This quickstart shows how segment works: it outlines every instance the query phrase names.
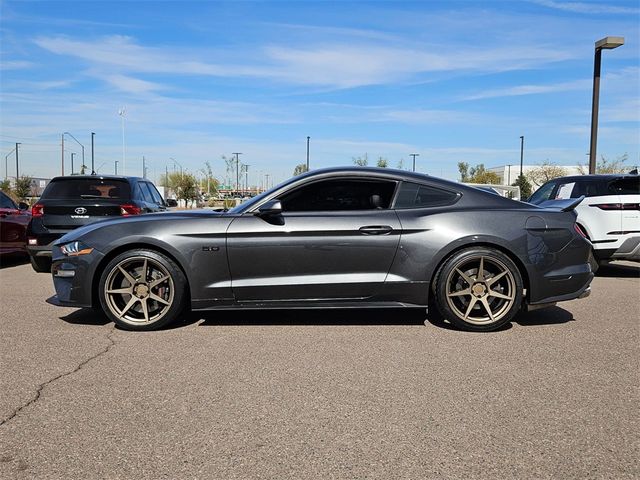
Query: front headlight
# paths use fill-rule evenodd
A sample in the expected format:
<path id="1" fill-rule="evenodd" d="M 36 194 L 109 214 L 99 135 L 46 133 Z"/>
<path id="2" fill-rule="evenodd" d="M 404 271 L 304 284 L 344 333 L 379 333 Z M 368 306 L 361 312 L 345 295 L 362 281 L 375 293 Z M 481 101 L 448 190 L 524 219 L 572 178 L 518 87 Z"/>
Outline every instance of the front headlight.
<path id="1" fill-rule="evenodd" d="M 93 250 L 93 248 L 87 246 L 79 241 L 74 241 L 61 246 L 61 252 L 66 256 L 76 256 L 90 254 Z"/>

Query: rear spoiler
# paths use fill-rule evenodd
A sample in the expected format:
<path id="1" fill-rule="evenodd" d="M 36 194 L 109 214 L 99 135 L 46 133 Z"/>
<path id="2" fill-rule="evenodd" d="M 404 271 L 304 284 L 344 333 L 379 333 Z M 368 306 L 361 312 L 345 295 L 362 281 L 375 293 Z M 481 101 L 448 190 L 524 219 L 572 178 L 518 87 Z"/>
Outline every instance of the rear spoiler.
<path id="1" fill-rule="evenodd" d="M 584 200 L 585 196 L 583 195 L 577 198 L 564 199 L 552 200 L 548 200 L 538 204 L 539 207 L 544 208 L 550 210 L 561 211 L 565 212 L 572 211 Z"/>

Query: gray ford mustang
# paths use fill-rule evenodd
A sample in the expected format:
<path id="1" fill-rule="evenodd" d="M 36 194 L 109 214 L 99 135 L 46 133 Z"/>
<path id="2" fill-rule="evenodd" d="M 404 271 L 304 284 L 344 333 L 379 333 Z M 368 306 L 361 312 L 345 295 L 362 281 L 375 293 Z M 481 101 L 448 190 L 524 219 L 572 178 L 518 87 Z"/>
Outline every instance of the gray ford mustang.
<path id="1" fill-rule="evenodd" d="M 154 330 L 175 321 L 185 309 L 216 310 L 281 308 L 392 307 L 426 307 L 433 303 L 450 323 L 465 330 L 490 331 L 504 325 L 523 309 L 587 296 L 593 275 L 589 263 L 591 244 L 576 230 L 574 209 L 580 200 L 573 199 L 550 209 L 514 201 L 488 192 L 425 175 L 397 170 L 355 167 L 318 170 L 294 178 L 227 212 L 196 211 L 153 214 L 95 222 L 65 235 L 54 245 L 52 275 L 57 295 L 51 301 L 65 306 L 100 307 L 117 325 L 130 330 Z"/>

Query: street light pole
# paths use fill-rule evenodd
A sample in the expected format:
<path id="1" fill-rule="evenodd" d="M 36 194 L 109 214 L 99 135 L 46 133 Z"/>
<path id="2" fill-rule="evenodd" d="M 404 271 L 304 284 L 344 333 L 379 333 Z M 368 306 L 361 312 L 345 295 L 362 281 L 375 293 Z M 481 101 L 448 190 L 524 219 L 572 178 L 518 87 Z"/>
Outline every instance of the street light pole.
<path id="1" fill-rule="evenodd" d="M 624 44 L 624 37 L 605 37 L 595 43 L 594 68 L 592 102 L 591 129 L 589 161 L 589 174 L 595 174 L 596 170 L 597 131 L 598 131 L 599 95 L 601 64 L 601 54 L 603 49 L 614 49 Z"/>
<path id="2" fill-rule="evenodd" d="M 239 172 L 239 155 L 243 153 L 240 152 L 234 152 L 231 154 L 236 156 L 236 192 L 238 192 L 240 187 Z"/>
<path id="3" fill-rule="evenodd" d="M 248 170 L 250 166 L 251 165 L 246 164 L 245 167 L 245 195 L 247 191 L 248 193 Z"/>
<path id="4" fill-rule="evenodd" d="M 16 164 L 16 183 L 19 177 L 19 148 L 18 148 L 21 143 L 20 142 L 16 142 L 15 152 Z"/>
<path id="5" fill-rule="evenodd" d="M 523 172 L 523 152 L 524 140 L 524 136 L 520 136 L 521 143 L 520 150 L 520 175 L 522 178 Z"/>
<path id="6" fill-rule="evenodd" d="M 15 148 L 13 148 L 5 157 L 5 180 L 8 179 L 8 158 L 15 150 Z"/>
<path id="7" fill-rule="evenodd" d="M 64 143 L 64 135 L 68 135 L 75 140 L 75 141 L 82 149 L 82 163 L 84 166 L 84 145 L 81 144 L 76 137 L 75 137 L 68 132 L 64 132 L 62 135 L 62 140 Z M 73 162 L 71 165 L 71 172 L 73 175 Z M 92 170 L 93 169 L 93 165 L 91 165 Z"/>
<path id="8" fill-rule="evenodd" d="M 417 171 L 416 170 L 416 156 L 419 156 L 419 154 L 415 153 L 413 153 L 409 155 L 413 157 L 413 172 Z"/>
<path id="9" fill-rule="evenodd" d="M 64 176 L 64 132 L 61 137 L 61 175 Z"/>
<path id="10" fill-rule="evenodd" d="M 308 173 L 310 166 L 309 154 L 310 152 L 310 136 L 307 136 L 307 141 L 306 160 L 306 170 Z"/>
<path id="11" fill-rule="evenodd" d="M 123 174 L 126 174 L 126 167 L 125 144 L 125 117 L 126 111 L 125 107 L 123 107 L 119 109 L 118 113 L 121 118 L 122 134 L 122 150 Z"/>
<path id="12" fill-rule="evenodd" d="M 93 132 L 91 132 L 91 160 L 92 174 L 95 174 L 94 163 L 94 139 L 95 133 Z"/>

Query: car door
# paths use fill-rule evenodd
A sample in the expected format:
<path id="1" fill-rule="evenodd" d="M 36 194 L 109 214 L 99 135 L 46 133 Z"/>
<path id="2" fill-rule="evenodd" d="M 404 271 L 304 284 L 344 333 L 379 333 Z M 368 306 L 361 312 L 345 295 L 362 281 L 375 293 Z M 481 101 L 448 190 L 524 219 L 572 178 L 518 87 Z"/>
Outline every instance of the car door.
<path id="1" fill-rule="evenodd" d="M 380 291 L 393 261 L 401 233 L 400 224 L 395 211 L 389 209 L 397 183 L 389 180 L 325 179 L 300 186 L 279 195 L 283 211 L 274 215 L 264 215 L 253 209 L 233 220 L 227 232 L 227 244 L 234 296 L 239 302 L 302 300 L 360 300 L 374 295 Z"/>

